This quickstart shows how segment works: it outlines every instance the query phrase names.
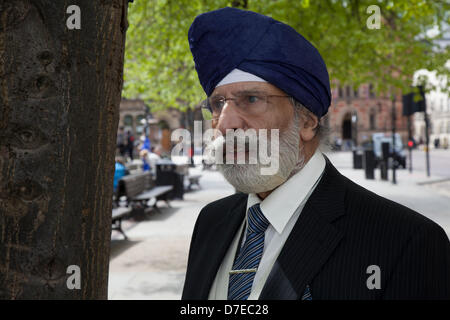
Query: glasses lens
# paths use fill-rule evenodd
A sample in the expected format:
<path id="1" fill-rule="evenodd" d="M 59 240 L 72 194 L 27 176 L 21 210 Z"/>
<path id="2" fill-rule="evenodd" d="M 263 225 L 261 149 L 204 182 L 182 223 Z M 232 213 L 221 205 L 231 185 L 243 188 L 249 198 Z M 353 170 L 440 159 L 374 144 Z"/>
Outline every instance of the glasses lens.
<path id="1" fill-rule="evenodd" d="M 225 99 L 224 98 L 219 96 L 220 97 L 212 97 L 208 99 L 208 102 L 212 112 L 216 115 L 219 115 L 225 103 Z"/>
<path id="2" fill-rule="evenodd" d="M 247 95 L 243 95 L 238 97 L 238 103 L 246 107 L 256 106 L 261 105 L 264 99 L 261 97 L 253 94 L 249 94 Z"/>

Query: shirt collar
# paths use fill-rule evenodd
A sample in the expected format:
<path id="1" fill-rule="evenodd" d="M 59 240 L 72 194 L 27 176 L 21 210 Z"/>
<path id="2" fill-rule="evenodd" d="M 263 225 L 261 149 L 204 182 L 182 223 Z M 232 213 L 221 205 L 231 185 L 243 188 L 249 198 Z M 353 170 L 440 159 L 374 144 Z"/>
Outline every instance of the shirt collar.
<path id="1" fill-rule="evenodd" d="M 325 160 L 323 155 L 318 149 L 302 169 L 277 188 L 268 196 L 262 201 L 255 193 L 248 194 L 247 209 L 260 202 L 261 208 L 264 215 L 279 234 L 281 234 L 290 219 L 298 207 L 306 201 L 311 193 L 322 174 L 325 168 Z"/>

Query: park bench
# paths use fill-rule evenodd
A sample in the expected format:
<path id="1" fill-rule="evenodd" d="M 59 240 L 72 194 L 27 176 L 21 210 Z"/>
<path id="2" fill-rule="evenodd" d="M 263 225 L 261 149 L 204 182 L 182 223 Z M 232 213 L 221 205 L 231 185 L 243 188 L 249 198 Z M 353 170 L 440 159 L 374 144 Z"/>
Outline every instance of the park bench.
<path id="1" fill-rule="evenodd" d="M 161 200 L 165 201 L 168 207 L 170 208 L 171 206 L 169 202 L 168 196 L 170 191 L 173 189 L 173 186 L 156 186 L 151 189 L 140 194 L 132 199 L 132 201 L 148 201 L 154 198 L 156 201 L 154 205 L 155 210 L 159 211 L 159 208 L 157 206 L 157 201 Z"/>
<path id="2" fill-rule="evenodd" d="M 168 196 L 170 191 L 173 189 L 173 186 L 155 186 L 151 176 L 150 172 L 146 171 L 146 172 L 125 176 L 119 181 L 119 189 L 122 193 L 118 196 L 125 196 L 128 204 L 133 205 L 139 204 L 148 209 L 147 202 L 152 199 L 156 200 L 153 206 L 154 210 L 160 211 L 157 205 L 158 201 L 161 200 L 165 201 L 168 207 L 170 207 Z"/>
<path id="3" fill-rule="evenodd" d="M 116 230 L 120 232 L 124 237 L 125 239 L 129 239 L 125 233 L 122 228 L 122 219 L 127 218 L 130 214 L 132 212 L 132 208 L 128 207 L 117 207 L 112 209 L 112 230 Z"/>

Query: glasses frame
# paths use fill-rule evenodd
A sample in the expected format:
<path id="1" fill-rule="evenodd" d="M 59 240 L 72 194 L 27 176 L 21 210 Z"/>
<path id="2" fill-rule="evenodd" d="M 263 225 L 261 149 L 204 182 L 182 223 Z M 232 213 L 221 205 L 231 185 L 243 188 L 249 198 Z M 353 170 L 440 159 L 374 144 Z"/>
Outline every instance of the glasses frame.
<path id="1" fill-rule="evenodd" d="M 204 119 L 207 120 L 216 120 L 220 117 L 220 113 L 218 116 L 214 117 L 212 107 L 210 106 L 209 99 L 212 97 L 207 97 L 207 99 L 203 100 L 201 104 L 202 114 Z M 261 98 L 264 97 L 264 103 L 268 104 L 268 99 L 272 97 L 288 98 L 292 98 L 292 96 L 286 95 L 271 95 L 259 94 L 255 94 L 253 95 Z M 233 98 L 227 98 L 224 96 L 216 96 L 223 99 L 220 99 L 223 101 L 225 106 L 227 101 L 231 100 L 234 101 L 235 105 L 239 108 L 239 104 L 236 100 L 240 98 L 239 97 Z M 253 96 L 250 94 L 245 94 L 247 95 L 242 95 L 245 96 Z"/>

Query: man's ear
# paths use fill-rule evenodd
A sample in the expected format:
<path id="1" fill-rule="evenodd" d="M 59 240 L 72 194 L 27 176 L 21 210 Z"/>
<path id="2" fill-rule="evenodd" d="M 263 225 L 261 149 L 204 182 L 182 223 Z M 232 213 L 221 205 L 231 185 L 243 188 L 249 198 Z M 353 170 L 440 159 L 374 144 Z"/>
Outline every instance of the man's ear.
<path id="1" fill-rule="evenodd" d="M 300 130 L 300 134 L 302 141 L 306 142 L 310 141 L 315 137 L 317 129 L 319 122 L 318 118 L 314 115 L 308 115 L 304 117 L 304 120 L 302 128 Z"/>

